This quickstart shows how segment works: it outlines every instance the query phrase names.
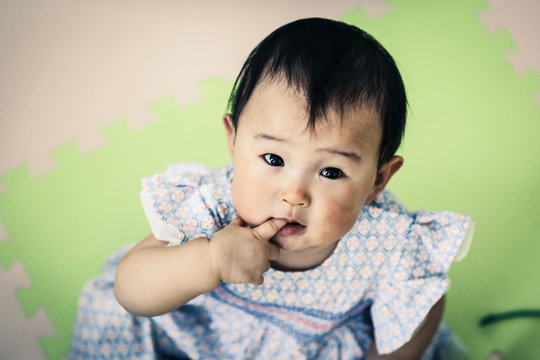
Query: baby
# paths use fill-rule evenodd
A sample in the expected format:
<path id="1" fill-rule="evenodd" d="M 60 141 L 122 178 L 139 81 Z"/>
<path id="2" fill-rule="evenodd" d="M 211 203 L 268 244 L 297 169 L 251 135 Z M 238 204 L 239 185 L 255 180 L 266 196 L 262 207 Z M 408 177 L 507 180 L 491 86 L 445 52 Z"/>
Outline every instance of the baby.
<path id="1" fill-rule="evenodd" d="M 391 56 L 375 39 L 356 27 L 326 19 L 314 18 L 295 21 L 274 31 L 252 51 L 237 78 L 229 102 L 230 113 L 223 117 L 232 164 L 217 169 L 198 164 L 174 164 L 166 172 L 143 179 L 142 202 L 153 232 L 130 250 L 117 252 L 108 260 L 103 275 L 89 283 L 82 293 L 72 340 L 72 358 L 306 359 L 424 359 L 457 358 L 462 351 L 448 328 L 441 323 L 450 263 L 464 256 L 472 233 L 470 217 L 452 213 L 410 212 L 384 187 L 403 164 L 403 158 L 395 155 L 403 135 L 406 115 L 406 95 L 400 74 Z"/>

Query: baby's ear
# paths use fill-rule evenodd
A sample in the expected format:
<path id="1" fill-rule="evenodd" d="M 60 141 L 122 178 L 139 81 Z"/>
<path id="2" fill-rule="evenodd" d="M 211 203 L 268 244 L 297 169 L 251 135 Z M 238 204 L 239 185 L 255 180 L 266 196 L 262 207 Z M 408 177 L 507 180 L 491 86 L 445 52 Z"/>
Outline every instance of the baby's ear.
<path id="1" fill-rule="evenodd" d="M 234 124 L 233 126 L 232 118 L 230 114 L 225 114 L 223 117 L 223 123 L 225 128 L 228 148 L 231 155 L 232 156 L 234 151 L 235 131 Z"/>
<path id="2" fill-rule="evenodd" d="M 371 192 L 366 201 L 366 204 L 374 200 L 377 195 L 384 189 L 389 181 L 396 172 L 402 167 L 404 160 L 401 156 L 393 156 L 382 165 L 378 172 L 377 177 L 374 184 Z"/>

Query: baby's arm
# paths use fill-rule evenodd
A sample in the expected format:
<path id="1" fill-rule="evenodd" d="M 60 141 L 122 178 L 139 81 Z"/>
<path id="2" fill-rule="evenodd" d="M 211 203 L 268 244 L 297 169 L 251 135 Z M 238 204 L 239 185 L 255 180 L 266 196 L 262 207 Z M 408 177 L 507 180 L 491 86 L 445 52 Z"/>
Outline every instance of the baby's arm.
<path id="1" fill-rule="evenodd" d="M 167 242 L 158 240 L 151 234 L 134 247 L 122 258 L 117 269 L 114 289 L 117 300 L 125 309 L 134 314 L 142 316 L 152 316 L 168 312 L 188 301 L 199 294 L 218 288 L 220 279 L 213 274 L 209 255 L 209 241 L 205 238 L 197 238 L 179 246 L 166 247 Z"/>
<path id="2" fill-rule="evenodd" d="M 436 331 L 441 321 L 444 309 L 445 297 L 443 296 L 433 307 L 428 314 L 424 322 L 409 341 L 399 349 L 392 353 L 384 355 L 379 355 L 374 347 L 372 348 L 366 359 L 369 360 L 411 360 L 420 359 L 428 346 Z"/>
<path id="3" fill-rule="evenodd" d="M 274 235 L 286 224 L 286 220 L 272 219 L 254 228 L 247 228 L 242 220 L 237 218 L 229 225 L 214 234 L 211 240 L 202 237 L 191 240 L 181 245 L 168 247 L 166 242 L 158 240 L 151 234 L 129 251 L 121 260 L 116 273 L 115 294 L 118 301 L 127 311 L 140 316 L 153 316 L 166 313 L 183 305 L 198 295 L 214 290 L 219 286 L 221 281 L 241 283 L 263 284 L 263 273 L 269 269 L 270 260 L 276 260 L 280 250 L 268 241 Z"/>

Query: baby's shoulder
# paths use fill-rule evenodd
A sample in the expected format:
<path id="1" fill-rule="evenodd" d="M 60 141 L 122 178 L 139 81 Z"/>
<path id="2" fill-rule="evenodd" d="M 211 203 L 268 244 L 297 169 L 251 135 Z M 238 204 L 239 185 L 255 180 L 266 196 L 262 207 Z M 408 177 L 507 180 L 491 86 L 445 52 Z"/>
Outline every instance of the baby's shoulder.
<path id="1" fill-rule="evenodd" d="M 140 194 L 144 210 L 156 238 L 175 244 L 187 241 L 193 238 L 203 236 L 210 237 L 215 232 L 230 222 L 235 213 L 231 198 L 232 166 L 212 167 L 201 164 L 192 163 L 170 164 L 166 171 L 142 178 L 142 189 Z"/>
<path id="2" fill-rule="evenodd" d="M 405 263 L 416 266 L 420 263 L 426 264 L 432 261 L 445 264 L 445 268 L 452 261 L 459 261 L 465 256 L 471 240 L 474 227 L 470 216 L 448 211 L 433 212 L 425 210 L 409 211 L 394 194 L 385 189 L 375 200 L 365 206 L 352 229 L 343 240 L 344 244 L 347 248 L 366 253 L 367 259 L 376 260 L 379 267 L 383 262 L 388 262 L 394 267 L 399 264 Z"/>

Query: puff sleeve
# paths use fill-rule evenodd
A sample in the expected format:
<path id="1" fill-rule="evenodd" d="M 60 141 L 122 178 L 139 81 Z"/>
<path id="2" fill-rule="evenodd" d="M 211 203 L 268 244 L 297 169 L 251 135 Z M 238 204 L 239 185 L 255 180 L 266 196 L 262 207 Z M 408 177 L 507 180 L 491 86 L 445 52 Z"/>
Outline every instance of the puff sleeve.
<path id="1" fill-rule="evenodd" d="M 432 212 L 423 211 L 409 214 L 411 220 L 408 230 L 401 239 L 400 251 L 391 255 L 392 269 L 379 282 L 371 310 L 376 345 L 379 353 L 384 354 L 394 351 L 409 341 L 424 320 L 430 310 L 449 288 L 448 270 L 452 262 L 460 260 L 465 255 L 472 237 L 473 225 L 469 216 L 448 212 Z"/>
<path id="2" fill-rule="evenodd" d="M 142 179 L 142 190 L 140 194 L 144 211 L 149 221 L 152 232 L 157 239 L 169 242 L 170 246 L 181 244 L 191 239 L 202 236 L 210 238 L 217 231 L 222 228 L 230 222 L 234 214 L 230 199 L 230 180 L 232 176 L 232 167 L 211 168 L 201 164 L 175 164 L 169 166 L 166 172 L 153 175 Z"/>

